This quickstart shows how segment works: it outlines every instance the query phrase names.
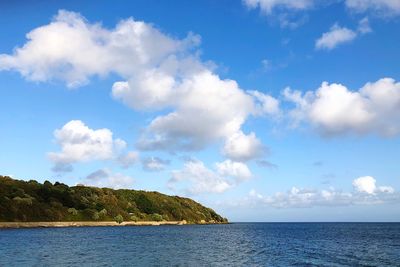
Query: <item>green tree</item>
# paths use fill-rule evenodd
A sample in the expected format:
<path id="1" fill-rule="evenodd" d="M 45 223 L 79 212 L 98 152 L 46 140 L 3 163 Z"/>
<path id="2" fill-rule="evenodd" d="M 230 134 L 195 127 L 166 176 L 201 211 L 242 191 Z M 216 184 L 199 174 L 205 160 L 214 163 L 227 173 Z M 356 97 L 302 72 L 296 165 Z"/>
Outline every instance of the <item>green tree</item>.
<path id="1" fill-rule="evenodd" d="M 107 214 L 107 210 L 105 209 L 103 209 L 98 213 L 102 216 L 106 216 Z"/>
<path id="2" fill-rule="evenodd" d="M 151 219 L 154 221 L 163 221 L 163 216 L 159 214 L 155 213 L 151 215 Z"/>

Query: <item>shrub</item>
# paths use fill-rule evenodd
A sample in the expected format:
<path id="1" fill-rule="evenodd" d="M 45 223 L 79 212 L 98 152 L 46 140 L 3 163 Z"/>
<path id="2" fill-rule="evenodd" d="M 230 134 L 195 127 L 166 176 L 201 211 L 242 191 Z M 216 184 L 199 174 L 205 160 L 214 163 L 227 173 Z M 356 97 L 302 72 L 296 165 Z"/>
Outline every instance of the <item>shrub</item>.
<path id="1" fill-rule="evenodd" d="M 119 224 L 121 224 L 124 220 L 122 216 L 123 215 L 118 214 L 115 218 L 114 216 L 114 220 Z"/>
<path id="2" fill-rule="evenodd" d="M 102 209 L 102 210 L 98 212 L 99 216 L 99 217 L 103 218 L 107 216 L 107 210 L 106 209 Z"/>
<path id="3" fill-rule="evenodd" d="M 162 215 L 155 213 L 151 215 L 151 219 L 154 221 L 163 221 L 163 219 Z"/>
<path id="4" fill-rule="evenodd" d="M 69 208 L 68 211 L 70 214 L 74 215 L 74 216 L 78 214 L 78 211 L 74 208 Z"/>
<path id="5" fill-rule="evenodd" d="M 129 218 L 133 221 L 136 222 L 140 219 L 136 216 L 134 215 L 133 215 Z"/>
<path id="6" fill-rule="evenodd" d="M 99 220 L 100 217 L 99 212 L 94 212 L 92 216 L 92 219 L 95 220 Z"/>

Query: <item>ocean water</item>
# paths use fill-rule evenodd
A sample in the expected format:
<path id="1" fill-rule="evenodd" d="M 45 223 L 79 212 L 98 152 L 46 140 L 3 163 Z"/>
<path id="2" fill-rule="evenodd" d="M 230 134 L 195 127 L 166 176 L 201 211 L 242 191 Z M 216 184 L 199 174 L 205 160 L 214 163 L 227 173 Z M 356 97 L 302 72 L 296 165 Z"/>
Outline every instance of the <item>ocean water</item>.
<path id="1" fill-rule="evenodd" d="M 0 230 L 0 266 L 400 266 L 400 224 L 396 223 L 236 223 L 225 225 L 153 226 L 131 227 L 97 227 L 16 229 Z"/>

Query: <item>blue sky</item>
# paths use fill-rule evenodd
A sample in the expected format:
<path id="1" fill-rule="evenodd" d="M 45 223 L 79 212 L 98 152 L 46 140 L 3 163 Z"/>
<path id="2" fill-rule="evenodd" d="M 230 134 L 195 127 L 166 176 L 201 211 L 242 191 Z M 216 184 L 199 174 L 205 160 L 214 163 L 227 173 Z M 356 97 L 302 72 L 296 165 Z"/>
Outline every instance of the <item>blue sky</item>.
<path id="1" fill-rule="evenodd" d="M 0 32 L 0 97 L 3 101 L 0 110 L 1 139 L 0 168 L 2 174 L 24 179 L 59 181 L 72 185 L 79 183 L 90 185 L 151 190 L 191 197 L 221 213 L 233 221 L 399 221 L 400 182 L 399 178 L 400 124 L 400 2 L 396 0 L 356 0 L 330 1 L 302 0 L 293 2 L 282 0 L 206 1 L 86 1 L 38 1 L 34 3 L 14 1 L 0 2 L 0 23 L 5 26 Z"/>

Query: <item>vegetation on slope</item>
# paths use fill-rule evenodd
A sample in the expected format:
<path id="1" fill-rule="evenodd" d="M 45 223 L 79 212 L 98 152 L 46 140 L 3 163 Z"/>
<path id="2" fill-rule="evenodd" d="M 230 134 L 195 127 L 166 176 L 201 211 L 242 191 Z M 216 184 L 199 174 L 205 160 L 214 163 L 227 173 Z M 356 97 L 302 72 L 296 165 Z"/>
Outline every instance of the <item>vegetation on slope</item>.
<path id="1" fill-rule="evenodd" d="M 214 211 L 190 199 L 176 196 L 169 196 L 156 192 L 150 192 L 133 190 L 101 188 L 82 186 L 74 186 L 70 187 L 57 181 L 54 185 L 50 182 L 46 181 L 42 184 L 34 180 L 27 181 L 15 180 L 7 176 L 0 176 L 0 221 L 71 221 L 108 221 L 112 220 L 121 221 L 178 221 L 185 220 L 189 223 L 220 223 L 228 221 Z"/>

